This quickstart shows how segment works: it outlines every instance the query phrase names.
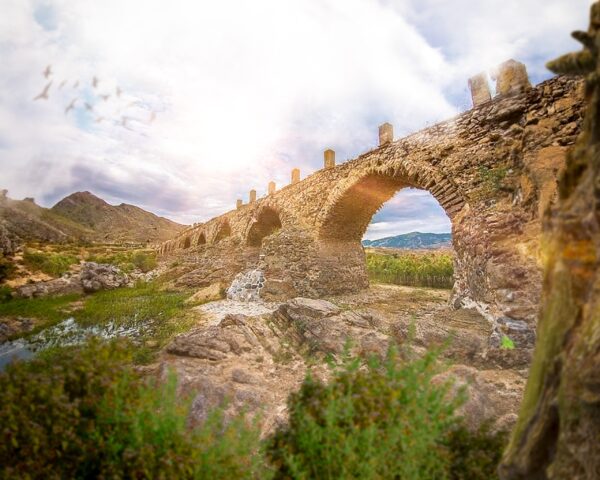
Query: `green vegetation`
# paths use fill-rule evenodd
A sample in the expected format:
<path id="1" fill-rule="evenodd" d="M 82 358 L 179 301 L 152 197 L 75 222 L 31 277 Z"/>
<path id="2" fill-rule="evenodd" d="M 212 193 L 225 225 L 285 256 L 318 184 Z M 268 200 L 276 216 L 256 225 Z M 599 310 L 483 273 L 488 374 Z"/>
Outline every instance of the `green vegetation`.
<path id="1" fill-rule="evenodd" d="M 81 309 L 74 311 L 73 316 L 82 326 L 104 326 L 110 323 L 116 328 L 131 329 L 136 331 L 140 341 L 135 358 L 138 362 L 145 363 L 151 360 L 153 354 L 169 339 L 174 335 L 187 329 L 195 320 L 188 314 L 190 306 L 185 304 L 185 300 L 189 297 L 189 292 L 163 290 L 157 282 L 138 283 L 135 287 L 101 291 L 87 298 Z"/>
<path id="2" fill-rule="evenodd" d="M 12 277 L 16 269 L 14 264 L 11 260 L 0 254 L 0 282 L 1 282 Z"/>
<path id="3" fill-rule="evenodd" d="M 82 297 L 77 294 L 68 295 L 53 297 L 44 297 L 28 299 L 20 298 L 5 298 L 0 303 L 0 317 L 21 317 L 34 318 L 39 321 L 38 327 L 27 334 L 32 334 L 59 322 L 64 320 L 69 316 L 67 312 L 71 303 Z"/>
<path id="4" fill-rule="evenodd" d="M 399 358 L 392 349 L 384 362 L 346 358 L 336 370 L 330 383 L 324 384 L 308 376 L 299 391 L 289 399 L 290 422 L 261 443 L 257 423 L 250 423 L 243 415 L 225 420 L 221 410 L 213 411 L 201 427 L 191 428 L 186 421 L 191 399 L 176 397 L 176 380 L 172 374 L 164 383 L 141 378 L 132 367 L 132 344 L 124 341 L 102 342 L 94 340 L 84 346 L 55 349 L 41 353 L 33 361 L 12 363 L 0 377 L 0 478 L 95 478 L 268 479 L 353 478 L 370 479 L 393 478 L 412 480 L 431 479 L 496 479 L 495 469 L 504 445 L 504 435 L 491 435 L 485 428 L 472 434 L 454 412 L 463 396 L 449 397 L 451 385 L 433 381 L 433 377 L 440 371 L 435 352 L 417 360 L 407 361 Z"/>
<path id="5" fill-rule="evenodd" d="M 509 350 L 513 350 L 515 347 L 514 343 L 508 336 L 504 335 L 503 335 L 501 339 L 501 344 L 500 348 L 502 349 Z"/>
<path id="6" fill-rule="evenodd" d="M 117 251 L 116 252 L 109 249 L 108 252 L 102 253 L 93 253 L 87 257 L 87 260 L 98 263 L 105 263 L 114 265 L 126 272 L 130 272 L 137 268 L 143 272 L 147 272 L 152 270 L 157 267 L 156 252 L 149 250 L 139 250 Z"/>
<path id="7" fill-rule="evenodd" d="M 438 288 L 453 288 L 453 255 L 446 252 L 412 252 L 408 251 L 404 253 L 394 253 L 386 254 L 371 252 L 367 252 L 367 268 L 370 279 L 375 282 Z"/>
<path id="8" fill-rule="evenodd" d="M 190 401 L 176 398 L 176 379 L 172 375 L 165 384 L 143 380 L 131 369 L 129 347 L 122 342 L 105 345 L 94 342 L 84 347 L 63 349 L 27 362 L 9 365 L 5 373 L 0 375 L 0 478 L 176 478 L 187 479 L 264 478 L 260 471 L 264 468 L 255 452 L 258 441 L 258 428 L 247 424 L 242 416 L 225 423 L 219 412 L 213 413 L 201 429 L 188 429 L 185 422 Z"/>
<path id="9" fill-rule="evenodd" d="M 508 172 L 508 168 L 504 167 L 497 167 L 491 168 L 481 165 L 478 170 L 478 174 L 481 184 L 475 196 L 480 199 L 488 198 L 493 196 L 502 188 L 502 184 Z"/>
<path id="10" fill-rule="evenodd" d="M 500 458 L 504 441 L 503 436 L 489 434 L 485 429 L 471 435 L 454 412 L 462 400 L 461 394 L 449 400 L 450 385 L 433 382 L 433 377 L 439 372 L 435 353 L 428 353 L 423 358 L 409 362 L 400 361 L 391 349 L 384 363 L 373 360 L 364 366 L 357 360 L 347 358 L 330 383 L 325 384 L 308 377 L 298 392 L 291 396 L 289 401 L 290 423 L 279 429 L 268 441 L 267 457 L 276 469 L 275 478 L 372 479 L 388 478 L 411 479 L 486 479 L 497 478 L 494 470 Z"/>
<path id="11" fill-rule="evenodd" d="M 23 263 L 28 269 L 35 272 L 40 271 L 54 277 L 59 277 L 70 270 L 71 265 L 79 263 L 79 260 L 76 256 L 50 252 L 35 251 L 29 248 L 25 250 L 23 257 Z"/>

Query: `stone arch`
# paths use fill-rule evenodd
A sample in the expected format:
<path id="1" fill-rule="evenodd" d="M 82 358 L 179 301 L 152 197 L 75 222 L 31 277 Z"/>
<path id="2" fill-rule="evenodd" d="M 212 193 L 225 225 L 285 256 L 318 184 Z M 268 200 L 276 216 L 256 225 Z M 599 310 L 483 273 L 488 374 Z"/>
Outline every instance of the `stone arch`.
<path id="1" fill-rule="evenodd" d="M 425 190 L 432 194 L 444 209 L 451 221 L 456 214 L 466 204 L 458 189 L 447 179 L 441 178 L 433 172 L 421 169 L 416 166 L 408 167 L 403 164 L 384 168 L 377 166 L 365 169 L 349 177 L 344 181 L 339 183 L 332 191 L 318 222 L 318 237 L 322 240 L 353 241 L 360 242 L 374 214 L 402 188 L 410 187 Z"/>
<path id="2" fill-rule="evenodd" d="M 253 247 L 261 247 L 263 239 L 282 227 L 280 216 L 278 211 L 271 207 L 265 206 L 257 212 L 257 213 L 253 218 L 253 222 L 249 228 L 246 240 L 246 245 Z"/>
<path id="3" fill-rule="evenodd" d="M 201 246 L 199 245 L 204 245 L 207 243 L 205 234 L 202 231 L 198 236 L 196 243 L 196 245 Z"/>
<path id="4" fill-rule="evenodd" d="M 220 224 L 214 238 L 213 243 L 217 243 L 226 238 L 230 236 L 231 236 L 231 227 L 228 220 L 224 219 Z"/>
<path id="5" fill-rule="evenodd" d="M 191 238 L 192 237 L 188 236 L 183 240 L 183 244 L 182 248 L 184 249 L 187 249 L 191 247 Z"/>

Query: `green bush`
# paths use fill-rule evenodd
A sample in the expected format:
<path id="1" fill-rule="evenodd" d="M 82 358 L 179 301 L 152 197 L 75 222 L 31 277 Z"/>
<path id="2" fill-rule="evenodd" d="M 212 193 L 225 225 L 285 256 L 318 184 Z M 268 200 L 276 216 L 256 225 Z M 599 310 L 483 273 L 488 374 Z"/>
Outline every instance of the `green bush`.
<path id="1" fill-rule="evenodd" d="M 140 270 L 145 273 L 151 271 L 157 267 L 157 263 L 156 256 L 155 252 L 151 252 L 137 251 L 132 256 L 132 263 Z"/>
<path id="2" fill-rule="evenodd" d="M 129 348 L 125 343 L 103 344 L 94 341 L 85 347 L 67 349 L 44 355 L 27 363 L 18 362 L 8 366 L 6 372 L 0 375 L 0 478 L 162 478 L 166 479 L 235 478 L 263 478 L 260 457 L 256 452 L 258 429 L 247 425 L 243 418 L 239 417 L 226 424 L 218 412 L 211 415 L 202 428 L 192 430 L 185 425 L 189 402 L 176 400 L 176 380 L 173 376 L 163 385 L 141 379 L 131 370 Z"/>
<path id="3" fill-rule="evenodd" d="M 386 254 L 367 252 L 367 268 L 370 279 L 377 282 L 414 286 L 441 288 L 453 288 L 453 257 L 450 253 L 442 252 L 429 252 L 417 253 L 413 252 Z"/>
<path id="4" fill-rule="evenodd" d="M 114 265 L 126 272 L 130 272 L 136 268 L 145 273 L 152 270 L 157 267 L 156 253 L 152 251 L 137 250 L 135 251 L 119 251 L 115 252 L 111 250 L 103 253 L 96 253 L 89 256 L 88 261 L 99 263 L 110 264 Z"/>
<path id="5" fill-rule="evenodd" d="M 70 266 L 78 263 L 79 261 L 76 256 L 57 253 L 47 253 L 26 249 L 23 256 L 23 261 L 26 266 L 33 271 L 40 271 L 54 277 L 59 277 L 69 271 Z"/>
<path id="6" fill-rule="evenodd" d="M 481 471 L 490 479 L 495 478 L 495 468 L 502 449 L 502 443 L 492 441 L 486 431 L 471 436 L 454 412 L 462 400 L 460 395 L 449 401 L 449 384 L 432 384 L 433 377 L 438 371 L 435 354 L 430 353 L 421 359 L 408 362 L 399 362 L 392 349 L 384 363 L 372 361 L 363 367 L 356 361 L 345 362 L 344 368 L 336 372 L 332 381 L 326 385 L 308 376 L 298 393 L 291 395 L 288 404 L 290 415 L 289 425 L 282 427 L 267 441 L 267 456 L 276 470 L 275 479 L 415 479 L 476 479 Z"/>
<path id="7" fill-rule="evenodd" d="M 12 276 L 16 270 L 14 263 L 9 259 L 0 254 L 0 282 L 1 282 L 12 277 Z"/>

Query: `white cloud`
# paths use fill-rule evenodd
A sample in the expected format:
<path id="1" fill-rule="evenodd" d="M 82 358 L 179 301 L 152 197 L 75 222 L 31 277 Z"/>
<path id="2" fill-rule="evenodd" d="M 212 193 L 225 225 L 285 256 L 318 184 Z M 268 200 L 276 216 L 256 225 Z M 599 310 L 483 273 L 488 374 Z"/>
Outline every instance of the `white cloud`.
<path id="1" fill-rule="evenodd" d="M 300 167 L 304 176 L 322 165 L 322 149 L 334 148 L 340 161 L 367 150 L 376 144 L 377 125 L 385 121 L 393 122 L 397 134 L 410 132 L 455 113 L 469 75 L 508 57 L 531 59 L 530 71 L 541 71 L 542 58 L 552 57 L 572 47 L 567 34 L 572 28 L 585 28 L 588 0 L 445 2 L 440 0 L 379 2 L 367 0 L 274 0 L 172 1 L 153 0 L 4 0 L 0 20 L 0 167 L 0 182 L 15 197 L 34 196 L 47 204 L 75 190 L 89 189 L 113 202 L 129 202 L 187 223 L 207 219 L 232 207 L 239 196 L 245 198 L 252 187 L 263 193 L 272 178 L 281 186 L 289 181 L 290 168 Z M 46 83 L 40 72 L 50 62 L 55 72 L 49 100 L 31 101 Z M 80 97 L 76 114 L 64 115 L 66 105 L 76 96 Z M 83 108 L 84 101 L 95 105 L 93 116 Z M 93 75 L 101 79 L 97 89 L 90 86 Z M 125 92 L 120 100 L 114 96 L 117 85 Z M 156 121 L 149 125 L 151 111 L 157 111 Z M 112 95 L 105 103 L 97 93 Z M 121 124 L 122 115 L 129 117 L 125 129 Z M 59 90 L 63 78 L 70 81 Z"/>

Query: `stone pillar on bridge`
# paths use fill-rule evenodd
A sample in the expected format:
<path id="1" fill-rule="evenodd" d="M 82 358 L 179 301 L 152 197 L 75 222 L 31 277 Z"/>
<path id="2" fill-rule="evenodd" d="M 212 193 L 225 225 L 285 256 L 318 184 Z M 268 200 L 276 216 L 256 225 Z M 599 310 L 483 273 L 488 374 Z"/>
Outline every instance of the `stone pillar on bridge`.
<path id="1" fill-rule="evenodd" d="M 243 203 L 242 199 L 237 199 L 236 204 L 236 209 L 240 209 L 242 207 Z"/>
<path id="2" fill-rule="evenodd" d="M 291 173 L 291 182 L 292 184 L 296 183 L 300 181 L 300 171 L 298 168 L 294 168 Z"/>
<path id="3" fill-rule="evenodd" d="M 476 107 L 487 102 L 491 101 L 491 94 L 490 89 L 488 83 L 486 72 L 482 72 L 468 79 L 468 85 L 470 90 L 473 103 L 473 106 Z"/>
<path id="4" fill-rule="evenodd" d="M 334 168 L 335 166 L 335 153 L 332 149 L 328 149 L 324 151 L 324 168 L 327 169 Z"/>
<path id="5" fill-rule="evenodd" d="M 522 92 L 532 87 L 531 86 L 527 73 L 526 66 L 522 63 L 511 59 L 499 65 L 492 73 L 492 79 L 496 81 L 496 95 L 503 95 Z"/>
<path id="6" fill-rule="evenodd" d="M 249 195 L 249 202 L 250 204 L 255 202 L 256 200 L 256 190 L 252 189 L 254 190 L 250 190 Z"/>
<path id="7" fill-rule="evenodd" d="M 379 126 L 379 145 L 381 146 L 393 142 L 393 126 L 387 122 Z"/>
<path id="8" fill-rule="evenodd" d="M 275 193 L 276 189 L 276 185 L 274 181 L 270 181 L 268 185 L 268 194 L 271 195 Z"/>

